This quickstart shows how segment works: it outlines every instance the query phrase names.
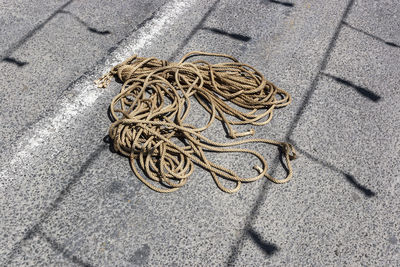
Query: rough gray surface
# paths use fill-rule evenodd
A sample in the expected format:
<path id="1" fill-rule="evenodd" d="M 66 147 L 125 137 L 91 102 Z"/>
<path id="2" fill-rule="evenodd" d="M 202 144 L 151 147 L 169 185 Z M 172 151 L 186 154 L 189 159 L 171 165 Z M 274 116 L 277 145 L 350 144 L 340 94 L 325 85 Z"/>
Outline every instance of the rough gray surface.
<path id="1" fill-rule="evenodd" d="M 71 0 L 69 1 L 57 1 L 59 4 L 49 4 L 45 1 L 38 1 L 23 3 L 2 3 L 1 18 L 3 20 L 0 50 L 1 55 L 0 68 L 2 75 L 0 79 L 0 116 L 3 126 L 0 131 L 2 137 L 0 148 L 3 149 L 23 134 L 26 126 L 35 123 L 42 113 L 50 109 L 63 90 L 67 90 L 71 82 L 95 65 L 100 59 L 107 55 L 109 49 L 114 49 L 115 45 L 129 34 L 143 21 L 151 17 L 158 7 L 166 1 L 124 1 L 108 2 L 91 0 L 83 2 Z"/>
<path id="2" fill-rule="evenodd" d="M 400 5 L 397 1 L 326 1 L 324 5 L 310 1 L 222 1 L 194 1 L 156 1 L 105 4 L 99 1 L 43 3 L 5 3 L 1 20 L 6 27 L 1 29 L 2 55 L 0 83 L 4 89 L 1 93 L 1 147 L 8 148 L 1 152 L 0 231 L 0 260 L 3 265 L 57 266 L 230 265 L 270 265 L 289 266 L 310 265 L 400 266 L 400 183 L 398 159 L 400 155 L 399 92 L 400 20 L 398 16 Z M 127 159 L 110 152 L 104 140 L 109 123 L 105 109 L 121 85 L 114 83 L 105 90 L 96 89 L 91 82 L 118 59 L 129 55 L 133 50 L 141 55 L 177 59 L 189 50 L 203 50 L 231 54 L 261 70 L 268 79 L 292 94 L 293 104 L 276 112 L 270 124 L 256 129 L 258 137 L 291 141 L 299 151 L 300 158 L 294 161 L 294 179 L 287 184 L 276 185 L 264 180 L 244 185 L 239 193 L 228 195 L 218 190 L 208 173 L 198 167 L 184 188 L 172 194 L 155 193 L 143 185 L 131 172 Z M 235 154 L 212 156 L 217 163 L 236 168 L 244 174 L 252 175 L 251 160 Z M 258 150 L 268 156 L 272 172 L 279 176 L 284 174 L 271 146 L 257 146 Z M 65 3 L 66 7 L 10 54 L 10 48 Z M 224 141 L 224 135 L 216 135 L 222 129 L 217 125 L 207 133 L 217 141 Z M 82 92 L 90 94 L 92 101 L 82 100 Z M 203 112 L 194 114 L 193 120 L 203 120 Z M 78 112 L 74 107 L 84 107 Z"/>

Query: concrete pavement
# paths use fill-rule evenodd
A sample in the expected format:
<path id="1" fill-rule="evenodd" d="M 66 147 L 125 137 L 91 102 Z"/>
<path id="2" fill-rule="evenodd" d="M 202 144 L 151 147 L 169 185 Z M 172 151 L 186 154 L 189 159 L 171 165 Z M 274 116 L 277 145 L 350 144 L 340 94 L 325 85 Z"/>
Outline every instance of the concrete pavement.
<path id="1" fill-rule="evenodd" d="M 93 0 L 83 3 L 73 1 L 42 5 L 42 9 L 33 8 L 42 2 L 21 6 L 8 2 L 6 10 L 15 10 L 14 18 L 2 17 L 10 25 L 2 31 L 1 94 L 1 147 L 0 204 L 1 210 L 0 233 L 1 263 L 5 265 L 113 266 L 152 265 L 357 265 L 395 266 L 400 264 L 399 231 L 400 200 L 399 155 L 399 68 L 400 42 L 398 13 L 400 6 L 397 2 L 332 1 L 322 4 L 311 1 L 255 1 L 218 1 L 157 1 L 126 4 L 122 1 L 107 7 Z M 133 174 L 126 159 L 109 151 L 104 139 L 109 125 L 106 110 L 112 97 L 120 88 L 116 82 L 106 89 L 97 89 L 91 82 L 114 64 L 132 54 L 176 59 L 192 49 L 231 54 L 261 70 L 268 79 L 292 94 L 293 102 L 289 107 L 276 111 L 270 124 L 255 129 L 257 137 L 291 141 L 299 151 L 300 158 L 294 161 L 294 179 L 285 185 L 276 185 L 264 180 L 245 185 L 237 194 L 229 195 L 219 191 L 208 174 L 198 167 L 186 186 L 173 194 L 160 194 L 147 189 Z M 233 167 L 238 166 L 245 175 L 253 172 L 244 168 L 252 161 L 233 154 L 228 156 L 215 155 L 215 162 Z M 272 173 L 284 175 L 273 147 L 258 146 L 257 150 L 268 156 Z M 214 135 L 221 129 L 219 124 L 207 133 L 218 142 L 226 137 Z M 35 12 L 49 19 L 36 20 Z M 202 120 L 199 112 L 192 120 Z"/>

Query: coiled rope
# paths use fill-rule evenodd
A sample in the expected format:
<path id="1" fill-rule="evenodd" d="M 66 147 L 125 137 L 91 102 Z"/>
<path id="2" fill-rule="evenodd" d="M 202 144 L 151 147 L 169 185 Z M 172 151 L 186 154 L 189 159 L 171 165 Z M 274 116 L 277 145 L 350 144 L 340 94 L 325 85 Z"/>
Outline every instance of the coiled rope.
<path id="1" fill-rule="evenodd" d="M 230 138 L 236 138 L 255 134 L 253 128 L 245 132 L 236 132 L 232 126 L 248 124 L 256 126 L 267 124 L 272 118 L 274 109 L 286 106 L 292 101 L 290 95 L 265 79 L 259 71 L 229 55 L 200 52 L 192 52 L 185 55 L 178 63 L 170 62 L 152 57 L 146 58 L 135 55 L 114 67 L 95 83 L 100 87 L 106 88 L 113 76 L 117 76 L 123 83 L 120 93 L 113 98 L 110 107 L 111 115 L 114 120 L 110 127 L 109 132 L 115 150 L 130 158 L 132 170 L 140 180 L 150 188 L 158 192 L 172 192 L 185 185 L 189 177 L 194 171 L 194 164 L 201 166 L 209 172 L 217 185 L 222 191 L 230 193 L 237 192 L 242 183 L 256 181 L 264 176 L 276 183 L 285 183 L 292 178 L 292 169 L 290 161 L 297 157 L 292 144 L 265 139 L 252 139 L 223 143 L 214 142 L 201 134 L 217 119 L 225 125 Z M 254 155 L 260 160 L 261 166 L 253 166 L 259 174 L 253 177 L 240 177 L 233 171 L 210 161 L 205 155 L 205 151 L 220 152 L 240 152 Z M 288 172 L 285 179 L 276 179 L 267 173 L 268 165 L 264 157 L 256 151 L 235 147 L 241 144 L 262 143 L 271 144 L 282 148 Z M 184 121 L 190 111 L 192 98 L 195 98 L 210 115 L 208 123 L 200 128 Z M 228 59 L 229 62 L 211 64 L 204 60 L 188 61 L 195 56 L 208 56 Z M 221 183 L 220 178 L 234 181 L 236 185 L 232 190 Z M 229 101 L 247 112 L 243 112 L 229 105 Z M 147 178 L 139 172 L 137 165 L 142 169 Z"/>

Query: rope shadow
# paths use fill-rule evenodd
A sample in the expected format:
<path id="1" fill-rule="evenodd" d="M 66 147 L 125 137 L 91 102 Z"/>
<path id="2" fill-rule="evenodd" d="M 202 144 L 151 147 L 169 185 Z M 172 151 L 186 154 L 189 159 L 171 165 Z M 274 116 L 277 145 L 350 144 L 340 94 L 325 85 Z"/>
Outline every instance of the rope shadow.
<path id="1" fill-rule="evenodd" d="M 1 60 L 4 62 L 11 63 L 16 65 L 18 67 L 22 67 L 30 63 L 23 61 L 21 61 L 12 57 L 6 57 Z"/>
<path id="2" fill-rule="evenodd" d="M 266 4 L 272 3 L 282 5 L 288 7 L 294 7 L 294 4 L 290 2 L 279 1 L 275 0 L 263 0 L 259 3 Z"/>
<path id="3" fill-rule="evenodd" d="M 352 88 L 357 92 L 363 96 L 369 99 L 374 102 L 377 102 L 381 100 L 381 96 L 378 95 L 372 91 L 367 88 L 356 85 L 350 81 L 344 79 L 325 73 L 321 73 L 321 74 L 334 80 L 337 82 Z"/>
<path id="4" fill-rule="evenodd" d="M 226 262 L 226 266 L 233 266 L 237 260 L 239 256 L 244 245 L 244 242 L 248 237 L 259 246 L 264 246 L 265 249 L 271 253 L 267 254 L 265 250 L 264 252 L 267 256 L 271 256 L 277 252 L 279 248 L 275 245 L 262 239 L 260 235 L 253 230 L 251 232 L 253 222 L 257 217 L 259 213 L 260 206 L 267 200 L 267 191 L 269 188 L 269 186 L 272 182 L 265 178 L 263 185 L 253 206 L 250 212 L 245 221 L 245 226 L 243 227 L 241 236 L 238 239 L 236 243 L 231 246 L 231 252 Z M 273 161 L 272 166 L 276 166 L 280 160 L 278 155 Z M 271 175 L 274 175 L 274 170 L 272 170 Z M 275 250 L 271 248 L 277 248 Z"/>
<path id="5" fill-rule="evenodd" d="M 221 29 L 210 27 L 204 27 L 200 29 L 204 30 L 209 31 L 214 33 L 229 37 L 229 38 L 237 40 L 244 42 L 247 42 L 251 40 L 252 38 L 248 36 L 240 34 L 232 33 L 227 32 Z"/>
<path id="6" fill-rule="evenodd" d="M 342 175 L 343 175 L 347 182 L 348 182 L 355 188 L 365 195 L 366 197 L 370 198 L 376 196 L 376 193 L 370 189 L 363 185 L 359 183 L 355 177 L 351 174 L 343 171 L 339 169 L 339 168 L 328 162 L 317 158 L 312 155 L 304 150 L 298 147 L 293 140 L 290 140 L 290 141 L 296 149 L 298 151 L 303 155 L 321 165 Z"/>
<path id="7" fill-rule="evenodd" d="M 274 244 L 264 240 L 261 235 L 252 228 L 250 228 L 246 230 L 248 236 L 253 240 L 255 244 L 257 244 L 262 251 L 263 251 L 266 256 L 270 256 L 274 254 L 279 251 L 279 248 Z"/>
<path id="8" fill-rule="evenodd" d="M 377 36 L 371 34 L 367 32 L 355 27 L 351 25 L 345 21 L 342 21 L 343 25 L 344 25 L 351 29 L 366 35 L 372 38 L 385 44 L 396 48 L 400 48 L 400 45 L 396 44 L 397 43 L 387 41 Z"/>
<path id="9" fill-rule="evenodd" d="M 60 13 L 69 15 L 82 25 L 87 28 L 88 31 L 101 35 L 106 35 L 111 34 L 111 32 L 107 30 L 102 31 L 90 26 L 84 21 L 81 19 L 76 15 L 69 11 L 61 10 L 58 12 Z"/>

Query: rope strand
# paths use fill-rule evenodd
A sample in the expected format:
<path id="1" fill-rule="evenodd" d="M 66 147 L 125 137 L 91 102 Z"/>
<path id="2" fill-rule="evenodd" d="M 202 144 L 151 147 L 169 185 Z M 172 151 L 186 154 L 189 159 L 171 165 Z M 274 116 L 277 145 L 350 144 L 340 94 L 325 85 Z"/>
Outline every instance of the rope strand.
<path id="1" fill-rule="evenodd" d="M 291 101 L 290 95 L 270 82 L 257 70 L 251 66 L 240 62 L 230 55 L 200 52 L 195 51 L 187 54 L 177 63 L 169 62 L 152 57 L 146 58 L 135 55 L 114 67 L 110 71 L 95 82 L 100 87 L 107 88 L 113 76 L 117 76 L 123 83 L 121 91 L 111 102 L 111 115 L 115 121 L 110 127 L 109 132 L 115 150 L 130 158 L 131 167 L 136 176 L 150 188 L 158 192 L 173 192 L 185 185 L 189 177 L 194 171 L 195 163 L 209 172 L 217 185 L 222 191 L 229 193 L 237 192 L 243 182 L 252 182 L 264 177 L 276 183 L 284 183 L 290 180 L 293 174 L 290 161 L 296 158 L 296 152 L 291 144 L 267 139 L 249 139 L 225 143 L 214 142 L 200 133 L 206 130 L 217 119 L 225 125 L 229 136 L 233 139 L 255 134 L 254 128 L 244 132 L 237 132 L 232 126 L 249 124 L 255 126 L 266 125 L 272 118 L 274 109 L 287 106 Z M 241 177 L 231 170 L 210 161 L 205 155 L 204 150 L 223 153 L 237 152 L 250 154 L 258 158 L 262 166 L 253 166 L 258 174 L 252 177 Z M 278 179 L 269 175 L 267 162 L 263 156 L 254 150 L 239 148 L 237 146 L 251 143 L 262 143 L 274 145 L 282 148 L 288 172 L 286 178 Z M 190 110 L 193 96 L 210 115 L 205 126 L 194 126 L 185 122 Z M 222 58 L 231 61 L 212 65 L 205 60 L 187 61 L 195 56 L 206 56 Z M 235 182 L 235 187 L 231 189 L 221 183 L 220 178 Z M 229 103 L 239 106 L 242 110 L 232 107 Z M 138 166 L 145 174 L 145 178 L 139 171 Z"/>

